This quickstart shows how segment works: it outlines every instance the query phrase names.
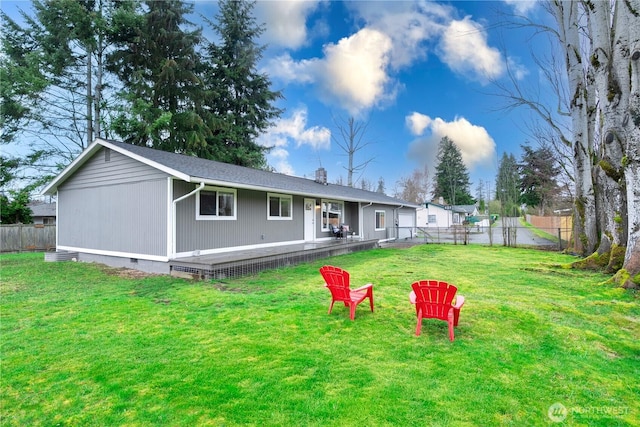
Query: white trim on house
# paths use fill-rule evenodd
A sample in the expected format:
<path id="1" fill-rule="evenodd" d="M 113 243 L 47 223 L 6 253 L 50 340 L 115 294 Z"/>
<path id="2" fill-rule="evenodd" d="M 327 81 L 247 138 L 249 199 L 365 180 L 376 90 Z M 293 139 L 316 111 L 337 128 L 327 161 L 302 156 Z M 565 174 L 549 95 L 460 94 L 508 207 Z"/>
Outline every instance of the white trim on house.
<path id="1" fill-rule="evenodd" d="M 56 250 L 61 250 L 66 251 L 84 253 L 98 255 L 118 257 L 153 261 L 165 262 L 169 262 L 169 257 L 165 256 L 157 256 L 145 254 L 141 254 L 125 252 L 102 250 L 84 248 L 69 246 L 58 246 Z"/>
<path id="2" fill-rule="evenodd" d="M 339 217 L 338 226 L 344 222 L 345 209 L 345 205 L 346 201 L 345 200 L 341 200 L 322 198 L 320 203 L 320 210 L 321 232 L 327 232 L 332 230 L 329 226 L 330 221 L 329 220 L 329 215 L 330 211 L 329 206 L 331 204 L 337 204 L 341 205 L 341 207 L 338 218 Z M 327 222 L 325 227 L 324 217 L 323 215 L 325 204 L 327 204 Z"/>
<path id="3" fill-rule="evenodd" d="M 203 186 L 196 194 L 195 206 L 196 220 L 234 221 L 237 220 L 237 191 L 235 188 Z M 216 192 L 216 214 L 201 214 L 200 211 L 201 196 L 203 192 Z M 220 208 L 218 205 L 219 198 L 218 193 L 227 194 L 233 194 L 233 215 L 219 215 L 218 213 Z"/>
<path id="4" fill-rule="evenodd" d="M 267 220 L 272 220 L 277 221 L 286 220 L 290 221 L 293 220 L 293 196 L 289 194 L 267 192 L 266 200 L 267 206 L 266 205 L 267 215 Z M 276 197 L 280 199 L 279 206 L 280 212 L 282 208 L 281 200 L 288 200 L 289 204 L 289 216 L 271 216 L 270 205 L 270 197 Z"/>
<path id="5" fill-rule="evenodd" d="M 374 215 L 374 230 L 377 231 L 382 231 L 386 230 L 386 211 L 384 210 L 375 210 Z M 381 214 L 380 217 L 382 220 L 382 227 L 378 227 L 378 217 L 379 219 L 378 214 Z"/>
<path id="6" fill-rule="evenodd" d="M 220 248 L 203 250 L 197 250 L 193 251 L 176 253 L 174 259 L 189 257 L 223 253 L 265 248 L 292 245 L 305 243 L 305 240 L 296 240 L 294 241 L 289 241 L 279 242 L 260 244 L 231 247 Z"/>
<path id="7" fill-rule="evenodd" d="M 176 170 L 157 163 L 144 157 L 135 154 L 130 151 L 122 149 L 119 147 L 104 140 L 98 138 L 95 142 L 101 141 L 101 145 L 109 148 L 117 152 L 154 168 L 185 181 L 192 179 L 189 175 L 183 173 Z"/>
<path id="8" fill-rule="evenodd" d="M 175 212 L 176 205 L 174 201 L 173 183 L 174 177 L 173 179 L 170 175 L 167 179 L 168 186 L 167 191 L 167 231 L 166 229 L 167 237 L 167 252 L 169 259 L 176 250 L 174 244 L 176 237 L 177 231 L 177 225 L 175 220 L 176 214 L 176 210 Z"/>

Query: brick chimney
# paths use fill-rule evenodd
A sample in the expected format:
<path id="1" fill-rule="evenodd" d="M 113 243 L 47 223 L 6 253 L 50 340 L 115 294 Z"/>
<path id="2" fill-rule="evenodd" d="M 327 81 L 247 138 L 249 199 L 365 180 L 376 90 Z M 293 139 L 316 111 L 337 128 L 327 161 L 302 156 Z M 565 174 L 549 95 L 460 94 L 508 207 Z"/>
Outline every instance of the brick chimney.
<path id="1" fill-rule="evenodd" d="M 315 182 L 325 185 L 327 184 L 327 174 L 326 170 L 322 167 L 321 167 L 316 170 L 315 177 Z"/>

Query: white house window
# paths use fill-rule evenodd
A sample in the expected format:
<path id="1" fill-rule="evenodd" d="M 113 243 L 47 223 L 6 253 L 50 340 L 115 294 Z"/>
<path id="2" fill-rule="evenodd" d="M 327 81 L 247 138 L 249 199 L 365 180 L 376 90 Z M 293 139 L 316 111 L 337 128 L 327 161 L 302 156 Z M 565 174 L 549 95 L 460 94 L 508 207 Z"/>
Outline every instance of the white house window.
<path id="1" fill-rule="evenodd" d="M 375 230 L 380 231 L 380 230 L 384 230 L 386 226 L 385 223 L 385 211 L 375 211 Z"/>
<path id="2" fill-rule="evenodd" d="M 436 215 L 428 215 L 428 223 L 436 223 L 437 221 Z"/>
<path id="3" fill-rule="evenodd" d="M 205 189 L 197 193 L 196 202 L 196 220 L 236 220 L 236 190 L 210 187 L 206 187 Z"/>
<path id="4" fill-rule="evenodd" d="M 271 194 L 271 193 L 267 195 L 268 203 L 267 210 L 268 208 L 268 220 L 292 220 L 292 196 L 288 195 Z"/>
<path id="5" fill-rule="evenodd" d="M 344 207 L 342 202 L 322 200 L 322 231 L 330 231 L 330 224 L 334 226 L 339 227 L 342 222 L 343 214 Z"/>

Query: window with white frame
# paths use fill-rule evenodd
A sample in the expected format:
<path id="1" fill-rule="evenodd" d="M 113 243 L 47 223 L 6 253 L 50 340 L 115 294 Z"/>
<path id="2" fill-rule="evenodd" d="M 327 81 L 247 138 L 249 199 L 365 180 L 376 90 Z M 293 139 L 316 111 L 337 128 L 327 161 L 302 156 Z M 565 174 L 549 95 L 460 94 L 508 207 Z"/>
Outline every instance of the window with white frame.
<path id="1" fill-rule="evenodd" d="M 292 220 L 292 196 L 288 195 L 275 194 L 269 193 L 267 196 L 267 200 L 268 220 Z"/>
<path id="2" fill-rule="evenodd" d="M 206 188 L 197 193 L 196 202 L 196 220 L 236 220 L 236 190 L 232 189 L 209 187 L 204 187 Z"/>
<path id="3" fill-rule="evenodd" d="M 322 203 L 322 231 L 330 231 L 330 225 L 337 227 L 339 227 L 343 220 L 343 216 L 344 206 L 342 202 L 335 201 L 323 200 Z"/>
<path id="4" fill-rule="evenodd" d="M 428 215 L 428 223 L 435 223 L 437 222 L 437 218 L 436 215 L 430 215 L 432 214 Z"/>
<path id="5" fill-rule="evenodd" d="M 385 216 L 386 212 L 384 211 L 380 211 L 376 210 L 375 213 L 375 230 L 377 231 L 384 230 L 386 226 L 385 223 Z"/>

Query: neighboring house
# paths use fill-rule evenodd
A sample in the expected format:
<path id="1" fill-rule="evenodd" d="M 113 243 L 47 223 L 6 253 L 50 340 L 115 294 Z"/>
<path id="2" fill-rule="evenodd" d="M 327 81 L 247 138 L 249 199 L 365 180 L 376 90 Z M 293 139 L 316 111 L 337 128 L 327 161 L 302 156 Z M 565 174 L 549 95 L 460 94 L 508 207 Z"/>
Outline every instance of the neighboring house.
<path id="1" fill-rule="evenodd" d="M 479 215 L 476 205 L 458 205 L 456 206 L 446 205 L 441 200 L 440 203 L 428 202 L 424 203 L 424 207 L 417 208 L 417 221 L 418 227 L 439 228 L 446 228 L 463 223 L 467 217 Z"/>
<path id="2" fill-rule="evenodd" d="M 418 219 L 418 227 L 443 228 L 450 227 L 452 223 L 452 217 L 451 206 L 448 206 L 441 203 L 426 202 L 423 208 L 418 209 L 417 215 Z"/>
<path id="3" fill-rule="evenodd" d="M 33 224 L 40 225 L 56 225 L 56 203 L 39 203 L 35 202 L 28 205 L 32 212 L 32 218 Z"/>
<path id="4" fill-rule="evenodd" d="M 57 250 L 80 252 L 80 259 L 123 266 L 123 259 L 138 269 L 144 261 L 146 270 L 169 272 L 168 262 L 179 258 L 332 239 L 331 225 L 348 224 L 354 239 L 382 241 L 393 237 L 393 227 L 401 218 L 404 224 L 412 218 L 415 227 L 415 211 L 418 206 L 379 193 L 326 183 L 326 173 L 319 169 L 317 181 L 212 161 L 98 138 L 44 189 L 44 194 L 57 196 Z"/>
<path id="5" fill-rule="evenodd" d="M 455 205 L 451 207 L 453 219 L 453 224 L 463 224 L 465 220 L 469 217 L 478 215 L 478 210 L 476 205 Z"/>

